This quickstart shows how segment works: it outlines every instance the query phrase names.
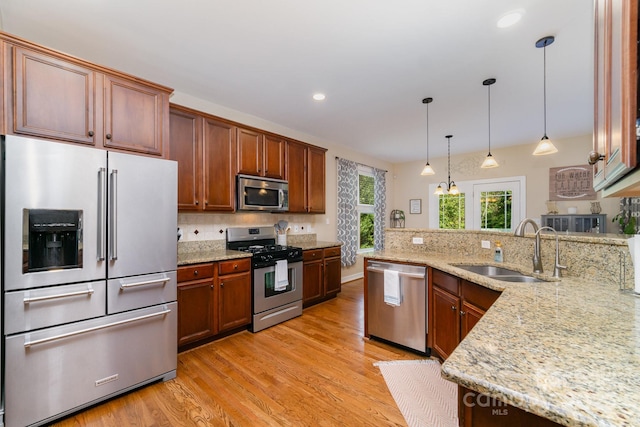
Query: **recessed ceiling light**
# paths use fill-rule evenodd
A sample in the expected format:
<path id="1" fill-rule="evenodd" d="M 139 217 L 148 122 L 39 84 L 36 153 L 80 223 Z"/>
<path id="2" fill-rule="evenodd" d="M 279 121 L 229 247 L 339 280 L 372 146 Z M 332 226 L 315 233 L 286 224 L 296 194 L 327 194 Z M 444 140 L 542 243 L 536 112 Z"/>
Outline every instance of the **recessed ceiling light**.
<path id="1" fill-rule="evenodd" d="M 520 21 L 520 20 L 524 14 L 524 10 L 519 9 L 508 12 L 501 16 L 497 22 L 497 27 L 502 28 L 506 28 L 511 26 L 515 24 Z"/>
<path id="2" fill-rule="evenodd" d="M 325 94 L 321 93 L 317 93 L 313 95 L 313 99 L 317 101 L 321 101 L 325 99 L 326 98 Z"/>

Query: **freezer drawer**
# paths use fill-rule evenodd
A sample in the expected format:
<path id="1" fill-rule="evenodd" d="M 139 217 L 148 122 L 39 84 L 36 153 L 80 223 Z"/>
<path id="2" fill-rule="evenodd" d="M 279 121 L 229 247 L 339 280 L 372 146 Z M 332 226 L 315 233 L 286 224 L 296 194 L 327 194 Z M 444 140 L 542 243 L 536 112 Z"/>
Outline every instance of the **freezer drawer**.
<path id="1" fill-rule="evenodd" d="M 177 274 L 175 270 L 170 272 L 128 277 L 108 280 L 107 289 L 107 314 L 112 314 L 158 304 L 166 303 L 176 301 L 177 297 Z"/>
<path id="2" fill-rule="evenodd" d="M 29 333 L 6 337 L 5 420 L 5 425 L 9 427 L 41 424 L 140 385 L 156 380 L 174 378 L 177 365 L 177 302 L 157 306 Z"/>
<path id="3" fill-rule="evenodd" d="M 427 318 L 426 267 L 368 261 L 367 267 L 368 281 L 368 315 L 367 319 L 369 335 L 387 340 L 424 353 L 426 352 Z M 384 273 L 386 269 L 397 271 L 399 276 L 400 304 L 397 306 L 384 303 Z"/>
<path id="4" fill-rule="evenodd" d="M 105 280 L 93 282 L 17 291 L 5 293 L 5 304 L 4 323 L 5 331 L 7 335 L 88 319 L 105 315 L 106 287 Z"/>

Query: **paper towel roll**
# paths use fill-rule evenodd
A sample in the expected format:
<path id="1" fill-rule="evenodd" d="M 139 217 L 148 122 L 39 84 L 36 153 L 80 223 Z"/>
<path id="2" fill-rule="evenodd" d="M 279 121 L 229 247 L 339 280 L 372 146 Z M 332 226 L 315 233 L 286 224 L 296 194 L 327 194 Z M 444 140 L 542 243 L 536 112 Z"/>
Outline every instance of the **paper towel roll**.
<path id="1" fill-rule="evenodd" d="M 627 240 L 627 241 L 634 269 L 634 289 L 636 293 L 640 293 L 640 235 L 635 235 Z"/>

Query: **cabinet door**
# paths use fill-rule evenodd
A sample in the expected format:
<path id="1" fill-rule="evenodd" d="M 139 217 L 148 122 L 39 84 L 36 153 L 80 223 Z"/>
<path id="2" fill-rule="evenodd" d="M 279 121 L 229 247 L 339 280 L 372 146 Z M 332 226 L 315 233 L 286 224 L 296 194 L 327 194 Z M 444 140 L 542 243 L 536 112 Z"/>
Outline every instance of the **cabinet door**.
<path id="1" fill-rule="evenodd" d="M 466 301 L 462 301 L 462 308 L 460 312 L 461 320 L 461 339 L 464 339 L 468 333 L 477 323 L 480 319 L 485 313 L 485 311 L 471 304 Z"/>
<path id="2" fill-rule="evenodd" d="M 307 148 L 305 145 L 289 141 L 287 144 L 287 178 L 289 185 L 289 213 L 300 213 L 307 212 Z"/>
<path id="3" fill-rule="evenodd" d="M 235 126 L 205 117 L 203 135 L 203 181 L 204 204 L 203 209 L 209 211 L 233 211 L 235 206 Z"/>
<path id="4" fill-rule="evenodd" d="M 113 76 L 105 75 L 104 80 L 105 89 L 104 110 L 105 124 L 104 147 L 109 148 L 159 156 L 163 156 L 163 137 L 164 115 L 168 113 L 168 97 L 161 91 L 143 84 L 123 79 Z"/>
<path id="5" fill-rule="evenodd" d="M 335 295 L 339 293 L 341 289 L 341 262 L 340 257 L 335 257 L 331 258 L 325 258 L 324 263 L 324 271 L 325 293 L 327 296 L 331 295 Z"/>
<path id="6" fill-rule="evenodd" d="M 637 165 L 636 108 L 637 80 L 637 36 L 638 2 L 623 0 L 596 0 L 594 5 L 595 37 L 594 140 L 594 150 L 604 156 L 604 160 L 597 163 L 594 168 L 594 189 L 599 190 L 612 184 Z"/>
<path id="7" fill-rule="evenodd" d="M 214 314 L 213 312 L 214 304 L 213 278 L 209 278 L 198 281 L 193 281 L 178 285 L 177 291 L 178 311 L 178 344 L 179 346 L 208 337 L 217 333 Z"/>
<path id="8" fill-rule="evenodd" d="M 308 147 L 308 202 L 307 211 L 311 213 L 325 213 L 325 151 L 321 149 L 317 149 L 313 147 Z"/>
<path id="9" fill-rule="evenodd" d="M 219 332 L 221 332 L 243 326 L 251 323 L 251 273 L 242 273 L 240 274 L 232 274 L 223 276 L 219 276 L 218 297 L 218 318 Z"/>
<path id="10" fill-rule="evenodd" d="M 15 67 L 13 86 L 15 109 L 13 113 L 13 124 L 9 124 L 9 131 L 19 134 L 58 139 L 90 145 L 95 145 L 95 78 L 95 73 L 90 69 L 47 55 L 42 54 L 19 47 L 13 47 L 13 60 Z"/>
<path id="11" fill-rule="evenodd" d="M 263 160 L 264 176 L 277 179 L 285 179 L 285 143 L 284 139 L 267 135 L 264 136 L 263 151 Z"/>
<path id="12" fill-rule="evenodd" d="M 198 115 L 172 107 L 170 111 L 170 125 L 169 158 L 178 162 L 178 210 L 201 210 L 200 204 L 202 181 L 202 149 L 201 138 L 202 118 Z"/>
<path id="13" fill-rule="evenodd" d="M 263 134 L 254 131 L 241 128 L 237 128 L 237 134 L 236 138 L 237 144 L 237 172 L 241 174 L 247 174 L 257 176 L 263 176 L 262 155 L 262 150 Z"/>
<path id="14" fill-rule="evenodd" d="M 323 288 L 324 280 L 323 275 L 324 265 L 322 260 L 310 262 L 305 261 L 303 265 L 303 305 L 306 306 L 313 301 L 323 297 Z"/>
<path id="15" fill-rule="evenodd" d="M 439 287 L 433 286 L 433 302 L 432 306 L 433 314 L 433 348 L 442 358 L 446 359 L 453 351 L 460 342 L 460 316 L 458 312 L 460 305 L 460 298 L 438 288 Z"/>

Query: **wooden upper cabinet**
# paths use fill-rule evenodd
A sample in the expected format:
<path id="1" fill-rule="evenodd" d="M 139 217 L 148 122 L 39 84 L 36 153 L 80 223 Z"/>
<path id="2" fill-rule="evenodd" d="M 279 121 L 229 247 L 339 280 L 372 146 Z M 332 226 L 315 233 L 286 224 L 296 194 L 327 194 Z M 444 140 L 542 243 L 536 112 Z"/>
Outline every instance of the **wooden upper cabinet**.
<path id="1" fill-rule="evenodd" d="M 325 177 L 326 173 L 325 162 L 325 154 L 326 150 L 314 147 L 308 147 L 308 188 L 307 192 L 308 196 L 308 202 L 307 211 L 310 213 L 325 213 Z"/>
<path id="2" fill-rule="evenodd" d="M 163 92 L 143 84 L 112 76 L 106 75 L 104 80 L 105 88 L 105 122 L 104 147 L 113 148 L 159 156 L 163 156 L 163 131 L 164 121 L 168 119 L 168 99 Z M 165 119 L 165 109 L 167 115 Z"/>
<path id="3" fill-rule="evenodd" d="M 16 134 L 89 145 L 99 148 L 163 157 L 168 156 L 169 115 L 169 97 L 171 89 L 104 67 L 4 34 L 0 33 L 5 59 L 3 70 L 6 132 Z"/>
<path id="4" fill-rule="evenodd" d="M 307 213 L 307 146 L 303 144 L 290 141 L 287 144 L 287 177 L 289 189 L 289 213 Z"/>
<path id="5" fill-rule="evenodd" d="M 228 123 L 214 120 L 205 116 L 204 120 L 203 141 L 203 189 L 204 203 L 203 210 L 212 211 L 235 211 L 235 178 L 236 174 L 235 167 L 236 152 L 235 148 L 236 140 L 236 127 Z"/>
<path id="6" fill-rule="evenodd" d="M 594 122 L 593 143 L 594 151 L 605 158 L 595 164 L 593 185 L 596 191 L 610 186 L 637 166 L 636 108 L 637 100 L 637 53 L 638 31 L 638 0 L 595 0 L 594 6 L 595 38 L 594 62 L 595 66 L 594 75 Z"/>
<path id="7" fill-rule="evenodd" d="M 201 210 L 202 190 L 202 156 L 202 117 L 188 111 L 171 107 L 170 114 L 170 125 L 169 158 L 178 162 L 178 210 Z"/>
<path id="8" fill-rule="evenodd" d="M 44 54 L 17 46 L 12 48 L 15 73 L 13 81 L 14 105 L 13 123 L 9 125 L 9 132 L 25 135 L 56 139 L 91 145 L 95 145 L 97 129 L 95 111 L 96 100 L 95 95 L 96 73 L 91 69 Z"/>
<path id="9" fill-rule="evenodd" d="M 284 179 L 285 145 L 284 139 L 268 135 L 263 134 L 259 132 L 238 127 L 237 130 L 237 153 L 238 173 L 279 179 Z"/>
<path id="10" fill-rule="evenodd" d="M 285 151 L 286 141 L 282 138 L 265 134 L 263 142 L 263 156 L 264 176 L 277 179 L 285 179 Z"/>

